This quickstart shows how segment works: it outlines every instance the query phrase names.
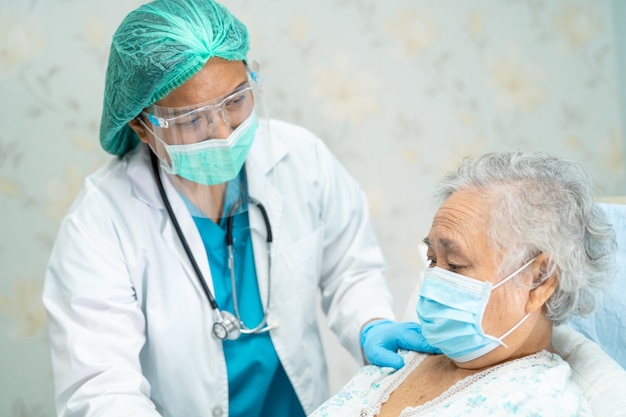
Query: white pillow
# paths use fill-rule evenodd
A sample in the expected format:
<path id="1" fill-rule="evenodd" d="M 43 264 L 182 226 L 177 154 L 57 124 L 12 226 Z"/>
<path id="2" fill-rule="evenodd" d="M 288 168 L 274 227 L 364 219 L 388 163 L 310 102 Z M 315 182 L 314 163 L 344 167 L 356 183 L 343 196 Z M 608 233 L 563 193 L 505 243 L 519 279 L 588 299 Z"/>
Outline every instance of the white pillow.
<path id="1" fill-rule="evenodd" d="M 626 371 L 595 343 L 568 326 L 562 325 L 553 330 L 553 344 L 558 353 L 569 363 L 572 369 L 572 379 L 581 389 L 591 406 L 595 417 L 626 417 Z"/>

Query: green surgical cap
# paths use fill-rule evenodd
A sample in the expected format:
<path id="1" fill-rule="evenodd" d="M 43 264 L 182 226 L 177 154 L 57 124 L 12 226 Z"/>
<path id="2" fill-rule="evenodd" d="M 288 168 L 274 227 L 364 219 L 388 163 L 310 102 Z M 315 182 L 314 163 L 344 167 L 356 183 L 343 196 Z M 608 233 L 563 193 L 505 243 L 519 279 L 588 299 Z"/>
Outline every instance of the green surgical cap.
<path id="1" fill-rule="evenodd" d="M 166 96 L 185 82 L 201 69 L 211 57 L 219 57 L 228 60 L 245 60 L 249 47 L 249 37 L 246 27 L 223 6 L 211 0 L 157 0 L 140 7 L 127 15 L 113 36 L 106 76 L 103 109 L 100 128 L 100 141 L 103 148 L 109 153 L 121 156 L 134 148 L 140 139 L 128 125 L 145 108 Z"/>

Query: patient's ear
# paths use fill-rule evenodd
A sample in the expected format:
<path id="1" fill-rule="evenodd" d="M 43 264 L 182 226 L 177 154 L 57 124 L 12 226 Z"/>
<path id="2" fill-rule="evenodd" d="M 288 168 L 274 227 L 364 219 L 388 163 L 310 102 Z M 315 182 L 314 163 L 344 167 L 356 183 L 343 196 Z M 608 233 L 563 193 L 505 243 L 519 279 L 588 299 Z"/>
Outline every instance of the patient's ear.
<path id="1" fill-rule="evenodd" d="M 556 289 L 558 281 L 557 280 L 557 272 L 553 272 L 550 276 L 547 276 L 549 269 L 549 255 L 545 253 L 541 253 L 535 260 L 530 267 L 533 275 L 533 283 L 537 283 L 537 287 L 530 290 L 528 301 L 526 307 L 526 312 L 531 313 L 541 309 Z"/>

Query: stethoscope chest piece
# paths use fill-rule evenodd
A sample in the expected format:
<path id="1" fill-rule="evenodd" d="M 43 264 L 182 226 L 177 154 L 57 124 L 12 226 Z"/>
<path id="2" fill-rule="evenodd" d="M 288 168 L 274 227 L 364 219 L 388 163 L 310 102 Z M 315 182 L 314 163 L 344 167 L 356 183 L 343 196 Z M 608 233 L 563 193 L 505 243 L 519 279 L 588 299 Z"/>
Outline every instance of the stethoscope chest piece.
<path id="1" fill-rule="evenodd" d="M 221 320 L 214 322 L 212 330 L 215 337 L 221 340 L 235 340 L 239 338 L 241 331 L 240 324 L 233 314 L 227 311 L 220 311 L 221 316 Z"/>

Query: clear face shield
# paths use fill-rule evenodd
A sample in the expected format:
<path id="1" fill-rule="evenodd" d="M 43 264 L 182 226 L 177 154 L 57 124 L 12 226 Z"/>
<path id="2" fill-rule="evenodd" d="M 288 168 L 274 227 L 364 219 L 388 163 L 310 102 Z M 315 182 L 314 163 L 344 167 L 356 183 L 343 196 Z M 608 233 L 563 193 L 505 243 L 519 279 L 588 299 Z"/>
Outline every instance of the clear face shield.
<path id="1" fill-rule="evenodd" d="M 269 120 L 262 96 L 262 79 L 258 71 L 258 65 L 254 63 L 250 66 L 246 65 L 247 79 L 226 95 L 201 103 L 183 107 L 167 107 L 152 105 L 144 111 L 139 119 L 143 126 L 153 134 L 155 139 L 152 148 L 177 190 L 186 198 L 188 206 L 199 209 L 193 214 L 215 219 L 227 217 L 246 211 L 249 203 L 247 181 L 243 166 L 253 143 L 259 140 L 262 146 L 256 145 L 255 151 L 271 153 L 269 137 Z"/>

